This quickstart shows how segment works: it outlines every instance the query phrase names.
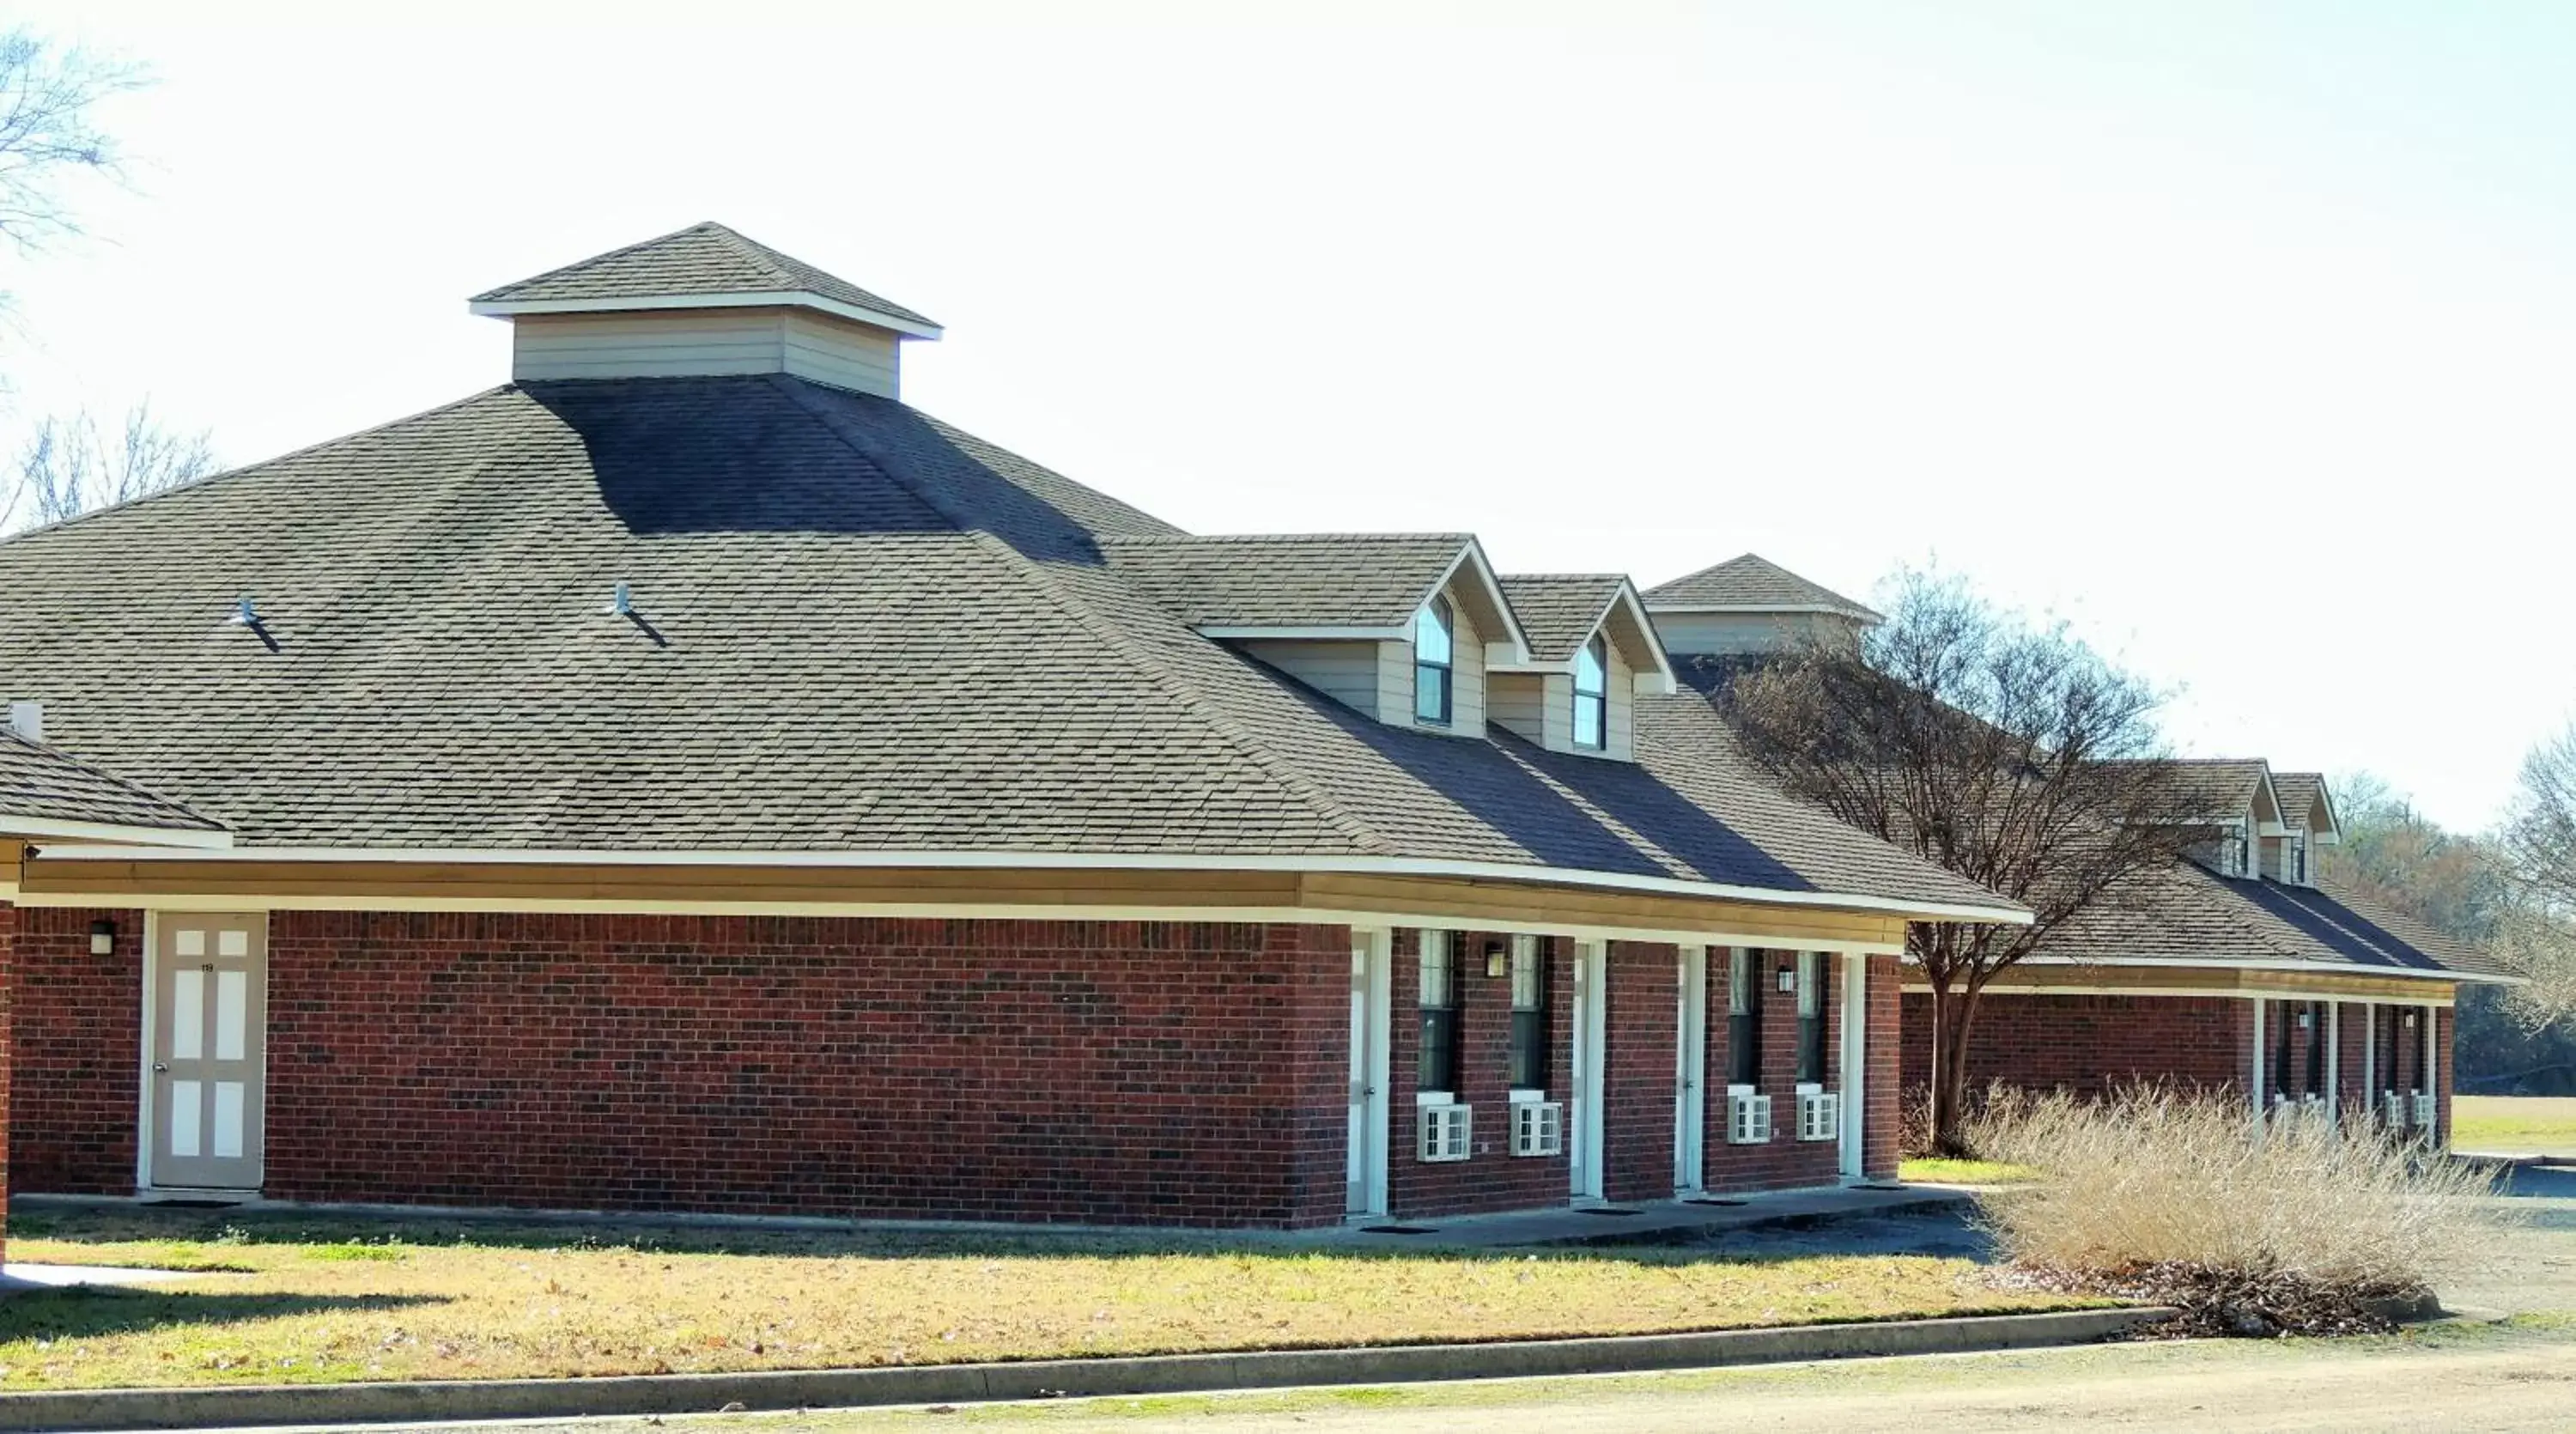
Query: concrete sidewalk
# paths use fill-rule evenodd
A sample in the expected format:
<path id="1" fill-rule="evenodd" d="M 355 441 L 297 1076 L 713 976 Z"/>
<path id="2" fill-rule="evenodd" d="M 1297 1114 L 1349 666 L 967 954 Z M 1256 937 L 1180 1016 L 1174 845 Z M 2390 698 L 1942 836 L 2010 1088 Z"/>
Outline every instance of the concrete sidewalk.
<path id="1" fill-rule="evenodd" d="M 1414 1221 L 1392 1221 L 1322 1233 L 1326 1242 L 1372 1248 L 1423 1246 L 1470 1248 L 1688 1242 L 1731 1230 L 1954 1206 L 1973 1200 L 1973 1192 L 1961 1188 L 1931 1185 L 1887 1184 L 1820 1188 L 1614 1205 L 1585 1209 L 1559 1209 Z"/>

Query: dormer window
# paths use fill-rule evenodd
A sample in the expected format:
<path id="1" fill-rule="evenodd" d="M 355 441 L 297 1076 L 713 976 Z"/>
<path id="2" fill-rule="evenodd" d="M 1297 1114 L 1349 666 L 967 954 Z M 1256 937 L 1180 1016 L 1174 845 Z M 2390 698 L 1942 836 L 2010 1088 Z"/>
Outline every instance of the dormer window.
<path id="1" fill-rule="evenodd" d="M 2248 838 L 2239 828 L 2219 841 L 2219 865 L 2222 876 L 2242 877 L 2248 874 Z"/>
<path id="2" fill-rule="evenodd" d="M 2282 861 L 2282 878 L 2286 883 L 2304 885 L 2308 884 L 2307 861 L 2307 847 L 2303 834 L 2293 833 L 2285 839 Z"/>
<path id="3" fill-rule="evenodd" d="M 1573 742 L 1578 749 L 1601 750 L 1606 744 L 1607 720 L 1607 651 L 1605 638 L 1597 634 L 1579 650 L 1575 660 L 1573 683 Z"/>
<path id="4" fill-rule="evenodd" d="M 1418 723 L 1446 726 L 1452 722 L 1453 654 L 1453 614 L 1449 601 L 1437 595 L 1417 613 L 1414 629 L 1415 684 L 1414 717 Z"/>

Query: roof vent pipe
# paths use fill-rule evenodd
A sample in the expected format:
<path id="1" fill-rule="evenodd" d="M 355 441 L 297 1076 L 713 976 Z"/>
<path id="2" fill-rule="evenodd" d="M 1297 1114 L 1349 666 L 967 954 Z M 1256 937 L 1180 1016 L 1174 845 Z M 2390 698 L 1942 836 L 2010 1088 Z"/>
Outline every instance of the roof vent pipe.
<path id="1" fill-rule="evenodd" d="M 261 620 L 250 597 L 246 594 L 238 597 L 236 609 L 230 621 L 236 625 L 255 627 L 259 626 Z"/>
<path id="2" fill-rule="evenodd" d="M 13 701 L 8 706 L 8 728 L 19 738 L 32 743 L 42 743 L 44 731 L 42 703 L 34 701 Z"/>
<path id="3" fill-rule="evenodd" d="M 625 581 L 619 581 L 615 585 L 610 603 L 604 610 L 604 615 L 632 617 L 633 613 L 630 585 Z"/>

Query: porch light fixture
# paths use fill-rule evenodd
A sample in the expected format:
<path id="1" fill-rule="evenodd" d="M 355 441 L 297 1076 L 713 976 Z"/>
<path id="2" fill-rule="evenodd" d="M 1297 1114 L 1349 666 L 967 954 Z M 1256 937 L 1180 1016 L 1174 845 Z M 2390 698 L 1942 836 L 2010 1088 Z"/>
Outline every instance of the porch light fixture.
<path id="1" fill-rule="evenodd" d="M 1489 939 L 1485 944 L 1485 973 L 1488 978 L 1500 978 L 1506 974 L 1506 944 L 1498 939 Z"/>
<path id="2" fill-rule="evenodd" d="M 92 921 L 89 931 L 90 952 L 94 955 L 104 956 L 113 954 L 116 934 L 116 927 L 113 921 L 105 919 Z"/>
<path id="3" fill-rule="evenodd" d="M 1776 975 L 1777 990 L 1786 994 L 1796 990 L 1796 973 L 1793 966 L 1783 965 Z"/>

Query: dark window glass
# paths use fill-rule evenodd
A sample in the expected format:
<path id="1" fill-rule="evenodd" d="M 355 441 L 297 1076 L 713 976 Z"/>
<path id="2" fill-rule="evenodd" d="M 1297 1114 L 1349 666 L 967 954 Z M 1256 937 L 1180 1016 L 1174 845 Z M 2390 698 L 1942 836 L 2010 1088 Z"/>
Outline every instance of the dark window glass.
<path id="1" fill-rule="evenodd" d="M 2291 1072 L 2297 1018 L 2293 1008 L 2287 1002 L 2271 1002 L 2270 1012 L 2278 1027 L 2274 1042 L 2275 1048 L 2271 1084 L 2275 1092 L 2286 1095 L 2292 1093 Z"/>
<path id="2" fill-rule="evenodd" d="M 1436 597 L 1418 613 L 1415 625 L 1415 717 L 1418 722 L 1446 726 L 1452 721 L 1453 632 L 1451 607 L 1445 599 Z"/>
<path id="3" fill-rule="evenodd" d="M 1458 987 L 1449 932 L 1427 930 L 1420 933 L 1418 1009 L 1420 1028 L 1417 1085 L 1419 1091 L 1455 1094 L 1459 1089 L 1459 1028 Z"/>
<path id="4" fill-rule="evenodd" d="M 1730 963 L 1728 1036 L 1729 1080 L 1731 1085 L 1758 1086 L 1760 1082 L 1760 1028 L 1763 954 L 1745 947 L 1734 950 Z"/>
<path id="5" fill-rule="evenodd" d="M 1516 1090 L 1545 1090 L 1550 1076 L 1550 1015 L 1547 953 L 1543 942 L 1527 937 L 1515 940 L 1512 957 L 1512 1039 L 1510 1055 L 1509 1085 Z"/>
<path id="6" fill-rule="evenodd" d="M 1825 1081 L 1826 1052 L 1827 969 L 1823 953 L 1807 952 L 1797 956 L 1799 1034 L 1797 1080 L 1802 1083 L 1821 1083 Z"/>
<path id="7" fill-rule="evenodd" d="M 1573 741 L 1577 747 L 1598 750 L 1606 746 L 1606 711 L 1607 687 L 1606 642 L 1596 635 L 1577 655 L 1573 687 Z"/>

